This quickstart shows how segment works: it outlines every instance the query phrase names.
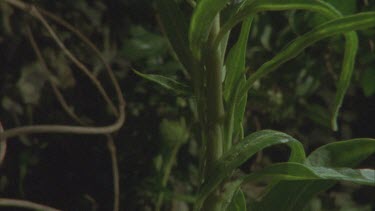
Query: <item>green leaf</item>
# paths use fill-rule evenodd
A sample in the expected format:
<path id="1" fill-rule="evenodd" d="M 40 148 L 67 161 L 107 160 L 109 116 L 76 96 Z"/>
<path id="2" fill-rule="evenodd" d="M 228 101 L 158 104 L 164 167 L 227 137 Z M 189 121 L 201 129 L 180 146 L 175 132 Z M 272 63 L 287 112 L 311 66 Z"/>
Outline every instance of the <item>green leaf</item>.
<path id="1" fill-rule="evenodd" d="M 317 12 L 327 18 L 337 18 L 341 17 L 341 13 L 329 4 L 322 1 L 308 0 L 288 0 L 284 1 L 272 0 L 258 0 L 254 1 L 248 0 L 249 1 L 244 1 L 237 13 L 224 24 L 218 36 L 218 40 L 231 28 L 246 17 L 251 16 L 258 12 L 265 11 L 290 10 L 293 9 L 302 9 Z M 346 43 L 346 48 L 343 63 L 342 71 L 339 82 L 338 90 L 334 104 L 333 113 L 331 123 L 333 129 L 337 131 L 337 117 L 339 109 L 341 106 L 344 96 L 349 85 L 354 66 L 355 57 L 357 49 L 357 38 L 354 32 L 345 33 Z M 285 59 L 283 63 L 297 56 L 305 47 L 301 46 L 300 51 L 297 48 L 290 52 L 289 53 L 292 53 L 288 59 Z M 364 28 L 364 27 L 359 26 L 359 28 L 353 28 L 353 30 Z M 256 74 L 262 74 L 257 72 L 253 78 L 258 79 Z M 246 95 L 247 91 L 241 95 L 242 96 Z M 250 81 L 247 83 L 254 83 L 254 81 Z M 349 29 L 341 32 L 350 31 Z M 309 44 L 310 45 L 317 41 L 317 40 Z M 334 28 L 336 26 L 332 25 L 330 26 Z M 325 33 L 323 29 L 321 33 Z M 277 55 L 280 57 L 282 53 Z M 366 27 L 372 26 L 371 24 Z M 324 29 L 328 31 L 330 29 Z M 308 43 L 307 39 L 305 43 Z M 334 35 L 332 34 L 327 36 Z M 308 33 L 304 35 L 310 34 Z"/>
<path id="2" fill-rule="evenodd" d="M 347 15 L 355 13 L 357 9 L 357 1 L 355 0 L 345 0 L 345 2 L 344 4 L 342 0 L 323 0 L 326 2 L 332 5 L 333 6 L 344 15 Z"/>
<path id="3" fill-rule="evenodd" d="M 296 163 L 290 162 L 285 163 L 280 163 L 269 166 L 259 172 L 253 173 L 245 177 L 245 181 L 258 180 L 262 180 L 266 178 L 274 181 L 275 179 L 280 180 L 335 180 L 346 181 L 373 186 L 375 186 L 374 182 L 375 180 L 375 170 L 367 169 L 363 169 L 357 170 L 349 168 L 337 168 L 317 167 Z"/>
<path id="4" fill-rule="evenodd" d="M 192 48 L 193 53 L 196 58 L 200 59 L 201 55 L 200 48 L 207 39 L 214 19 L 217 14 L 221 11 L 230 0 L 200 0 L 197 4 L 193 15 L 191 19 L 189 34 L 190 46 L 191 50 Z"/>
<path id="5" fill-rule="evenodd" d="M 254 82 L 275 70 L 283 64 L 291 59 L 296 57 L 299 54 L 306 48 L 311 45 L 320 40 L 330 36 L 348 31 L 355 30 L 363 29 L 375 26 L 375 12 L 367 12 L 365 13 L 361 13 L 333 20 L 319 26 L 302 36 L 296 39 L 288 46 L 271 60 L 262 65 L 252 76 L 250 76 L 245 87 L 241 90 L 240 96 L 244 96 L 254 83 Z M 346 63 L 345 68 L 349 68 L 343 72 L 340 78 L 339 87 L 339 92 L 338 97 L 336 97 L 335 106 L 340 104 L 336 102 L 342 101 L 343 93 L 347 83 L 347 75 L 353 70 L 348 70 L 351 65 L 352 61 L 344 61 L 349 63 Z M 349 52 L 349 49 L 346 49 L 346 52 Z M 355 46 L 351 44 L 347 46 Z"/>
<path id="6" fill-rule="evenodd" d="M 291 149 L 291 153 L 289 161 L 296 162 L 304 163 L 305 155 L 304 150 L 302 144 L 292 137 L 284 133 L 271 130 L 263 130 L 254 133 L 241 140 L 238 144 L 234 146 L 221 157 L 214 165 L 212 173 L 204 183 L 201 188 L 196 205 L 197 211 L 201 206 L 204 201 L 210 193 L 214 190 L 227 178 L 231 176 L 233 170 L 237 169 L 240 165 L 246 161 L 253 155 L 264 148 L 272 146 L 278 144 L 284 144 L 288 145 Z"/>
<path id="7" fill-rule="evenodd" d="M 374 185 L 374 174 L 373 170 L 352 170 L 339 167 L 353 167 L 375 152 L 375 139 L 354 139 L 352 140 L 344 141 L 328 144 L 317 149 L 306 159 L 305 166 L 314 171 L 318 176 L 338 180 L 345 180 L 354 182 L 358 182 L 366 184 Z M 327 179 L 327 181 L 323 180 L 307 179 L 308 180 L 294 181 L 282 181 L 274 185 L 261 200 L 253 205 L 254 209 L 252 210 L 272 210 L 276 208 L 281 211 L 297 211 L 302 210 L 313 197 L 318 193 L 328 189 L 336 183 Z M 322 169 L 328 169 L 330 170 L 321 172 Z M 334 171 L 338 169 L 338 173 Z M 368 178 L 370 180 L 366 182 Z"/>
<path id="8" fill-rule="evenodd" d="M 189 86 L 179 82 L 175 80 L 161 75 L 151 74 L 144 74 L 134 69 L 132 69 L 134 73 L 135 73 L 141 77 L 162 86 L 163 87 L 174 92 L 179 95 L 191 96 L 192 94 L 192 92 Z"/>
<path id="9" fill-rule="evenodd" d="M 327 144 L 317 149 L 310 154 L 306 160 L 306 164 L 313 166 L 336 167 L 353 167 L 357 165 L 368 157 L 375 152 L 375 139 L 365 138 L 359 138 L 355 139 Z"/>
<path id="10" fill-rule="evenodd" d="M 227 131 L 225 131 L 226 135 L 224 145 L 224 151 L 230 148 L 232 142 L 233 132 L 234 134 L 238 133 L 240 127 L 242 126 L 243 118 L 247 101 L 247 96 L 240 99 L 236 99 L 239 88 L 244 85 L 246 81 L 245 74 L 246 51 L 247 47 L 247 43 L 253 17 L 249 17 L 243 24 L 239 38 L 237 42 L 232 48 L 229 52 L 226 62 L 226 66 L 227 72 L 226 77 L 224 83 L 224 98 L 229 105 L 228 113 L 226 121 L 227 127 L 226 126 Z"/>
<path id="11" fill-rule="evenodd" d="M 189 47 L 188 32 L 188 26 L 189 28 L 188 22 L 179 7 L 175 0 L 157 0 L 157 7 L 159 11 L 161 21 L 165 32 L 178 58 L 185 68 L 190 71 L 192 67 L 192 54 Z"/>
<path id="12" fill-rule="evenodd" d="M 240 189 L 238 189 L 234 195 L 227 209 L 227 211 L 246 211 L 246 200 L 242 190 Z"/>
<path id="13" fill-rule="evenodd" d="M 269 11 L 295 10 L 306 10 L 316 12 L 328 18 L 336 18 L 341 16 L 340 12 L 333 7 L 329 4 L 322 1 L 310 0 L 282 0 L 284 1 L 276 0 L 244 0 L 238 10 L 236 14 L 231 17 L 228 21 L 224 23 L 218 37 L 222 37 L 225 33 L 247 17 L 252 16 L 260 12 Z"/>
<path id="14" fill-rule="evenodd" d="M 242 25 L 241 32 L 238 39 L 236 43 L 231 49 L 228 54 L 226 61 L 226 67 L 227 71 L 225 80 L 224 85 L 224 98 L 227 102 L 230 98 L 230 94 L 234 92 L 235 85 L 238 80 L 245 74 L 245 70 L 246 54 L 248 38 L 251 26 L 252 21 L 252 17 L 248 18 Z"/>
<path id="15" fill-rule="evenodd" d="M 338 128 L 337 123 L 337 119 L 340 107 L 341 107 L 344 97 L 349 87 L 352 75 L 354 68 L 355 61 L 358 48 L 358 38 L 354 32 L 351 32 L 350 35 L 346 36 L 345 50 L 344 55 L 341 74 L 338 82 L 337 91 L 335 98 L 333 109 L 333 113 L 331 119 L 331 124 L 332 128 L 336 131 Z"/>
<path id="16" fill-rule="evenodd" d="M 121 53 L 127 58 L 132 61 L 153 57 L 158 57 L 165 54 L 168 49 L 168 44 L 165 38 L 158 34 L 153 33 L 146 30 L 140 26 L 134 26 L 130 28 L 131 38 L 125 40 L 124 46 L 127 46 L 121 49 Z"/>

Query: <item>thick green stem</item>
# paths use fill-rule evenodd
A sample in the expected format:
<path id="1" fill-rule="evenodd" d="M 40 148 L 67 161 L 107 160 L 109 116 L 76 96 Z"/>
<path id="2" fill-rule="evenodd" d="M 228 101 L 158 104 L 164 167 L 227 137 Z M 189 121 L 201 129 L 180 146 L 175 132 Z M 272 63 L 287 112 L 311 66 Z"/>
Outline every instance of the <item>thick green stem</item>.
<path id="1" fill-rule="evenodd" d="M 223 59 L 220 47 L 214 45 L 213 41 L 214 41 L 220 29 L 220 18 L 218 14 L 214 21 L 205 53 L 204 57 L 206 69 L 206 85 L 207 123 L 205 128 L 207 137 L 207 141 L 205 175 L 206 180 L 208 175 L 212 174 L 214 163 L 223 155 L 223 134 L 224 112 L 223 100 L 222 81 L 222 77 Z M 216 211 L 221 210 L 220 192 L 214 192 L 208 197 L 203 206 L 203 210 Z"/>
<path id="2" fill-rule="evenodd" d="M 223 150 L 222 146 L 223 140 L 223 136 L 222 129 L 223 131 L 224 109 L 223 103 L 222 82 L 222 69 L 223 63 L 220 49 L 212 46 L 213 43 L 209 41 L 205 54 L 206 71 L 207 75 L 206 79 L 207 87 L 206 97 L 207 103 L 207 123 L 206 127 L 207 135 L 207 150 L 206 169 L 208 174 L 212 169 L 212 163 L 221 157 Z M 213 41 L 220 29 L 219 15 L 215 19 L 210 36 L 209 40 Z"/>

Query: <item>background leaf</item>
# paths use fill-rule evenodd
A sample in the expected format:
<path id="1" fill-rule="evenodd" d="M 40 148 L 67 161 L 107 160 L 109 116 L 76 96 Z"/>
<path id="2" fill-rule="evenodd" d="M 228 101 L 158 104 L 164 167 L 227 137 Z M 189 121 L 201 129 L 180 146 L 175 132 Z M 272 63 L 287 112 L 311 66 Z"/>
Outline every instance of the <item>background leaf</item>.
<path id="1" fill-rule="evenodd" d="M 170 42 L 180 61 L 186 69 L 191 71 L 193 58 L 189 47 L 188 34 L 188 26 L 189 28 L 188 22 L 185 17 L 175 0 L 157 0 L 157 4 L 159 12 L 163 27 L 168 38 Z"/>
<path id="2" fill-rule="evenodd" d="M 144 74 L 133 69 L 132 69 L 135 73 L 143 78 L 153 82 L 162 86 L 163 87 L 176 93 L 176 94 L 190 96 L 192 95 L 191 89 L 186 85 L 176 81 L 176 80 L 160 75 L 150 74 Z"/>

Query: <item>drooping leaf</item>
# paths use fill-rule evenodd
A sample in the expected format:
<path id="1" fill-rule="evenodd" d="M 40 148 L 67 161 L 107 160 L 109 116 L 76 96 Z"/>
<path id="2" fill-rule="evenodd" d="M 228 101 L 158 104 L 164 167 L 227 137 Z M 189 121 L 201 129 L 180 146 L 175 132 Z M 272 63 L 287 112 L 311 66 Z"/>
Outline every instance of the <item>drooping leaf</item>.
<path id="1" fill-rule="evenodd" d="M 179 82 L 175 80 L 161 75 L 151 74 L 144 74 L 140 72 L 133 69 L 132 69 L 135 73 L 143 78 L 153 82 L 169 90 L 174 92 L 179 95 L 191 96 L 192 94 L 192 92 L 189 86 Z"/>
<path id="2" fill-rule="evenodd" d="M 358 48 L 358 39 L 354 32 L 351 32 L 352 36 L 347 36 L 346 39 L 344 56 L 342 65 L 342 69 L 338 83 L 333 109 L 333 113 L 331 119 L 331 123 L 332 129 L 336 131 L 338 128 L 337 123 L 337 119 L 340 107 L 341 107 L 344 97 L 350 84 L 352 75 L 354 68 L 355 61 Z"/>
<path id="3" fill-rule="evenodd" d="M 189 25 L 182 12 L 175 0 L 157 0 L 157 5 L 159 12 L 163 28 L 178 58 L 185 68 L 189 71 L 192 67 L 192 55 L 189 47 L 188 34 L 188 29 Z"/>
<path id="4" fill-rule="evenodd" d="M 245 181 L 265 179 L 266 178 L 274 180 L 314 180 L 335 180 L 346 181 L 373 186 L 375 186 L 374 182 L 375 180 L 375 170 L 367 169 L 363 169 L 357 170 L 349 168 L 337 168 L 317 167 L 309 166 L 309 165 L 290 162 L 285 163 L 280 163 L 269 166 L 259 172 L 257 172 L 245 177 Z"/>
<path id="5" fill-rule="evenodd" d="M 253 1 L 249 0 L 244 2 L 236 14 L 224 24 L 218 37 L 220 37 L 236 24 L 247 16 L 251 16 L 258 12 L 265 11 L 285 10 L 298 9 L 302 9 L 316 12 L 328 19 L 341 17 L 341 13 L 329 4 L 322 1 L 306 0 L 289 0 L 285 1 L 269 0 L 257 0 Z M 339 84 L 333 109 L 333 114 L 331 120 L 332 129 L 337 130 L 337 117 L 339 109 L 340 108 L 350 81 L 354 66 L 355 57 L 357 49 L 357 39 L 355 32 L 349 32 L 345 34 L 346 44 L 345 52 Z M 294 58 L 298 53 L 288 59 Z M 247 93 L 242 93 L 242 97 Z"/>
<path id="6" fill-rule="evenodd" d="M 241 92 L 241 96 L 245 95 L 251 87 L 255 81 L 273 71 L 289 60 L 296 57 L 299 54 L 306 48 L 316 42 L 320 40 L 330 36 L 348 31 L 357 30 L 363 29 L 375 26 L 375 12 L 367 12 L 363 13 L 359 13 L 355 15 L 348 16 L 330 21 L 317 27 L 311 31 L 300 37 L 296 39 L 288 46 L 282 51 L 278 54 L 272 59 L 264 64 L 247 80 L 247 84 Z"/>
<path id="7" fill-rule="evenodd" d="M 328 179 L 352 181 L 363 182 L 366 184 L 373 185 L 375 181 L 373 177 L 375 176 L 373 170 L 352 170 L 346 168 L 352 168 L 372 154 L 375 153 L 375 139 L 354 139 L 352 140 L 337 142 L 325 145 L 319 148 L 312 153 L 307 158 L 304 165 L 310 169 L 311 168 L 317 170 L 317 175 L 322 175 Z M 273 186 L 262 199 L 251 206 L 252 210 L 271 210 L 276 208 L 281 211 L 295 211 L 302 210 L 313 197 L 318 193 L 328 189 L 336 183 L 331 180 L 323 180 L 305 179 L 307 180 L 295 181 L 282 181 Z M 346 176 L 336 174 L 335 169 L 340 169 L 339 173 L 346 175 Z M 319 171 L 324 169 L 328 171 Z M 370 180 L 366 182 L 368 178 Z"/>
<path id="8" fill-rule="evenodd" d="M 232 28 L 238 23 L 242 21 L 247 17 L 252 16 L 260 12 L 269 11 L 297 10 L 306 10 L 316 12 L 323 16 L 331 19 L 336 18 L 341 16 L 340 12 L 333 7 L 329 4 L 322 1 L 310 0 L 286 0 L 282 1 L 278 0 L 244 0 L 239 8 L 235 14 L 223 24 L 222 28 L 218 37 L 222 37 L 226 32 Z"/>
<path id="9" fill-rule="evenodd" d="M 198 200 L 196 204 L 196 209 L 199 209 L 206 198 L 211 192 L 217 188 L 222 181 L 227 178 L 232 174 L 233 170 L 237 169 L 240 165 L 246 161 L 253 155 L 264 148 L 272 146 L 278 144 L 284 144 L 288 145 L 291 149 L 291 153 L 289 161 L 303 163 L 305 158 L 304 150 L 302 144 L 292 137 L 284 133 L 271 130 L 263 130 L 254 133 L 241 140 L 238 144 L 234 146 L 221 157 L 214 165 L 213 172 L 207 179 L 202 186 L 200 192 L 198 196 Z"/>
<path id="10" fill-rule="evenodd" d="M 336 167 L 354 167 L 371 155 L 371 154 L 375 153 L 375 139 L 365 138 L 359 138 L 350 140 L 331 143 L 320 147 L 311 153 L 306 160 L 306 164 L 313 166 Z"/>

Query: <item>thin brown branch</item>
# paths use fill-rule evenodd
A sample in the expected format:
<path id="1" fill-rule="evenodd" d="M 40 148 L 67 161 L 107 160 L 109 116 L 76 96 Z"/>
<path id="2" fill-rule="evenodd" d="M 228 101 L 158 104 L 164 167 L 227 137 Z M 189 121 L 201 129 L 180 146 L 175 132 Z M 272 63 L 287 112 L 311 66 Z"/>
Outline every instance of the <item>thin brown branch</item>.
<path id="1" fill-rule="evenodd" d="M 0 198 L 0 206 L 15 207 L 30 209 L 34 210 L 53 211 L 62 211 L 48 206 L 24 200 L 12 199 L 4 198 Z"/>
<path id="2" fill-rule="evenodd" d="M 58 101 L 65 112 L 75 121 L 79 124 L 82 125 L 86 125 L 74 112 L 68 105 L 65 99 L 60 91 L 57 87 L 55 83 L 52 79 L 51 77 L 48 77 L 50 84 L 51 87 Z M 31 45 L 39 60 L 44 71 L 50 76 L 52 76 L 52 72 L 49 69 L 47 65 L 45 60 L 42 55 L 40 49 L 37 44 L 34 37 L 30 27 L 27 27 L 27 32 Z"/>
<path id="3" fill-rule="evenodd" d="M 5 1 L 14 6 L 27 12 L 31 15 L 39 20 L 49 33 L 54 41 L 55 41 L 60 48 L 66 55 L 83 73 L 87 75 L 94 84 L 95 86 L 103 97 L 104 99 L 110 107 L 114 114 L 118 115 L 118 112 L 116 108 L 107 93 L 103 87 L 100 82 L 85 65 L 76 58 L 60 39 L 52 28 L 48 23 L 43 16 L 35 6 L 23 3 L 22 1 L 16 0 L 5 0 Z"/>
<path id="4" fill-rule="evenodd" d="M 53 14 L 41 8 L 38 8 L 40 12 L 41 13 L 52 20 L 64 27 L 73 33 L 77 35 L 77 37 L 92 49 L 100 60 L 103 63 L 112 82 L 116 91 L 118 99 L 120 104 L 125 104 L 125 102 L 123 98 L 122 93 L 120 86 L 117 81 L 113 72 L 112 68 L 104 58 L 98 48 L 84 35 L 73 26 L 64 20 Z"/>
<path id="5" fill-rule="evenodd" d="M 120 116 L 114 124 L 106 126 L 88 127 L 79 126 L 59 125 L 44 125 L 28 126 L 24 126 L 10 129 L 6 130 L 0 134 L 0 139 L 5 139 L 26 134 L 30 134 L 51 133 L 60 133 L 83 134 L 93 135 L 104 134 L 109 134 L 119 130 L 122 126 L 125 120 L 124 107 L 122 107 L 120 111 Z"/>
<path id="6" fill-rule="evenodd" d="M 112 168 L 113 180 L 113 187 L 114 195 L 113 210 L 115 211 L 119 211 L 120 199 L 120 190 L 119 177 L 119 173 L 117 157 L 117 152 L 116 147 L 114 143 L 113 137 L 111 135 L 107 135 L 107 147 L 110 153 L 111 157 Z"/>

